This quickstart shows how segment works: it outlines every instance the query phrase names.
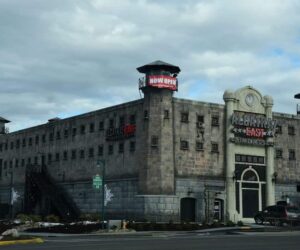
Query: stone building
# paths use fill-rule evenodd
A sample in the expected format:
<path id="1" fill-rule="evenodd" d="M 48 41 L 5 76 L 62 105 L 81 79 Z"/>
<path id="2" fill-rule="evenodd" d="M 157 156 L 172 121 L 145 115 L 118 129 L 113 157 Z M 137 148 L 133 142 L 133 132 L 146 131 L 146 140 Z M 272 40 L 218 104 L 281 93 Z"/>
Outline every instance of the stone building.
<path id="1" fill-rule="evenodd" d="M 64 119 L 54 118 L 41 125 L 10 133 L 5 131 L 5 124 L 10 121 L 0 117 L 0 201 L 2 210 L 14 214 L 21 212 L 47 214 L 56 213 L 63 217 L 77 216 L 81 213 L 95 213 L 101 211 L 103 200 L 101 189 L 93 188 L 93 178 L 98 174 L 101 178 L 105 167 L 105 184 L 114 196 L 107 202 L 105 209 L 107 218 L 133 219 L 138 220 L 145 219 L 153 221 L 186 220 L 193 221 L 230 220 L 235 221 L 252 219 L 254 213 L 265 206 L 274 204 L 281 200 L 300 205 L 300 146 L 299 142 L 300 124 L 300 116 L 273 112 L 273 99 L 269 96 L 264 96 L 251 86 L 224 93 L 224 104 L 218 104 L 174 98 L 172 93 L 178 89 L 177 75 L 180 71 L 179 67 L 159 61 L 136 68 L 144 76 L 139 81 L 139 85 L 144 94 L 142 99 Z M 21 196 L 11 205 L 12 189 Z"/>

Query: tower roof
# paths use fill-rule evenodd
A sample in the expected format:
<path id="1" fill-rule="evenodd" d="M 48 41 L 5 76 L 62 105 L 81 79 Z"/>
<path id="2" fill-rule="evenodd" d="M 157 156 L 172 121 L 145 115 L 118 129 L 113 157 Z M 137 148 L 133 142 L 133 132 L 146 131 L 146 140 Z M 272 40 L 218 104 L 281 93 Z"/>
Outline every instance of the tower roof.
<path id="1" fill-rule="evenodd" d="M 0 117 L 0 122 L 5 123 L 9 123 L 10 121 L 2 117 Z"/>
<path id="2" fill-rule="evenodd" d="M 137 70 L 141 73 L 146 73 L 150 71 L 151 70 L 159 69 L 163 69 L 168 71 L 172 73 L 179 73 L 181 71 L 179 67 L 162 61 L 158 60 L 151 63 L 138 67 Z"/>

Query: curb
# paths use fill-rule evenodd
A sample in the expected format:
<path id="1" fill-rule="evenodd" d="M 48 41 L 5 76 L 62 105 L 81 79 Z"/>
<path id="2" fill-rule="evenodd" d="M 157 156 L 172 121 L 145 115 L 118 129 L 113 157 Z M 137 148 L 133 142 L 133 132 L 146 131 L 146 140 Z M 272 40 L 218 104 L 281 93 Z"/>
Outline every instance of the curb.
<path id="1" fill-rule="evenodd" d="M 31 243 L 36 244 L 43 243 L 44 241 L 43 239 L 39 238 L 33 238 L 35 239 L 19 240 L 4 241 L 0 241 L 0 246 L 12 245 L 17 244 L 29 244 Z"/>

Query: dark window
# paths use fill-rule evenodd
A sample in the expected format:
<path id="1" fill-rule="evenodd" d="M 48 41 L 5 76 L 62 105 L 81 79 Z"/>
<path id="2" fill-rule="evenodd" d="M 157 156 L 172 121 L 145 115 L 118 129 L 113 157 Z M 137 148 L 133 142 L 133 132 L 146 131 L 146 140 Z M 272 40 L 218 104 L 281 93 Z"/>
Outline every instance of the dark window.
<path id="1" fill-rule="evenodd" d="M 5 150 L 8 150 L 8 142 L 6 142 L 5 145 Z"/>
<path id="2" fill-rule="evenodd" d="M 264 157 L 258 157 L 258 163 L 260 164 L 264 164 Z"/>
<path id="3" fill-rule="evenodd" d="M 42 142 L 45 143 L 46 141 L 46 134 L 43 134 L 42 137 Z"/>
<path id="4" fill-rule="evenodd" d="M 16 159 L 15 164 L 15 168 L 18 168 L 19 166 L 19 161 L 20 160 Z M 37 164 L 37 163 L 36 162 L 36 164 Z"/>
<path id="5" fill-rule="evenodd" d="M 26 147 L 26 138 L 23 138 L 22 143 L 22 147 Z"/>
<path id="6" fill-rule="evenodd" d="M 203 142 L 196 141 L 196 151 L 203 151 Z"/>
<path id="7" fill-rule="evenodd" d="M 103 156 L 103 145 L 99 145 L 98 148 L 98 156 Z"/>
<path id="8" fill-rule="evenodd" d="M 189 114 L 186 112 L 182 113 L 181 114 L 181 122 L 188 123 L 189 119 Z"/>
<path id="9" fill-rule="evenodd" d="M 212 126 L 219 126 L 219 116 L 212 116 Z"/>
<path id="10" fill-rule="evenodd" d="M 77 132 L 77 128 L 75 126 L 72 130 L 72 135 L 73 137 L 76 136 Z"/>
<path id="11" fill-rule="evenodd" d="M 32 137 L 30 137 L 29 140 L 28 144 L 30 145 L 28 146 L 32 146 L 32 140 L 33 142 Z"/>
<path id="12" fill-rule="evenodd" d="M 119 153 L 123 153 L 124 151 L 124 143 L 119 143 L 118 153 L 119 151 Z"/>
<path id="13" fill-rule="evenodd" d="M 10 144 L 10 149 L 12 150 L 14 148 L 14 144 L 13 140 Z"/>
<path id="14" fill-rule="evenodd" d="M 120 116 L 119 119 L 119 127 L 123 127 L 125 124 L 125 117 L 124 116 Z"/>
<path id="15" fill-rule="evenodd" d="M 164 119 L 169 119 L 169 110 L 164 110 Z"/>
<path id="16" fill-rule="evenodd" d="M 89 148 L 89 156 L 90 158 L 94 157 L 94 148 Z"/>
<path id="17" fill-rule="evenodd" d="M 52 154 L 50 152 L 48 155 L 48 163 L 51 163 L 52 161 Z"/>
<path id="18" fill-rule="evenodd" d="M 135 150 L 135 145 L 136 145 L 135 141 L 131 141 L 130 144 L 130 152 L 134 152 Z"/>
<path id="19" fill-rule="evenodd" d="M 75 149 L 71 151 L 71 157 L 72 159 L 76 159 L 76 150 Z"/>
<path id="20" fill-rule="evenodd" d="M 295 150 L 291 149 L 289 151 L 289 160 L 295 160 L 296 159 Z"/>
<path id="21" fill-rule="evenodd" d="M 64 138 L 68 138 L 68 129 L 64 129 Z"/>
<path id="22" fill-rule="evenodd" d="M 39 135 L 36 135 L 35 140 L 35 144 L 38 145 L 39 143 Z"/>
<path id="23" fill-rule="evenodd" d="M 95 129 L 95 127 L 94 123 L 90 123 L 90 128 L 89 126 L 90 132 L 91 133 L 93 133 Z"/>
<path id="24" fill-rule="evenodd" d="M 202 123 L 204 123 L 204 116 L 202 115 L 197 115 L 197 122 Z"/>
<path id="25" fill-rule="evenodd" d="M 81 125 L 80 128 L 80 132 L 81 134 L 85 134 L 85 125 Z"/>
<path id="26" fill-rule="evenodd" d="M 38 163 L 38 157 L 36 155 L 34 158 L 34 164 L 37 165 Z"/>
<path id="27" fill-rule="evenodd" d="M 68 152 L 65 150 L 63 153 L 63 159 L 66 160 L 68 159 Z"/>
<path id="28" fill-rule="evenodd" d="M 148 110 L 144 110 L 144 119 L 149 119 L 149 115 Z"/>
<path id="29" fill-rule="evenodd" d="M 84 149 L 81 149 L 80 152 L 80 157 L 82 160 L 85 156 L 85 152 Z"/>
<path id="30" fill-rule="evenodd" d="M 291 135 L 295 135 L 295 130 L 294 126 L 288 126 L 288 134 Z"/>
<path id="31" fill-rule="evenodd" d="M 30 165 L 31 165 L 31 160 L 30 156 L 27 160 L 27 164 Z"/>
<path id="32" fill-rule="evenodd" d="M 300 192 L 300 184 L 297 184 L 297 192 Z"/>
<path id="33" fill-rule="evenodd" d="M 59 140 L 61 139 L 61 136 L 60 131 L 57 131 L 56 134 L 56 139 Z"/>
<path id="34" fill-rule="evenodd" d="M 9 163 L 9 168 L 12 168 L 13 164 L 12 160 L 10 160 Z M 29 157 L 29 159 L 30 159 L 30 158 Z"/>
<path id="35" fill-rule="evenodd" d="M 151 147 L 158 147 L 158 136 L 152 136 L 151 139 Z"/>
<path id="36" fill-rule="evenodd" d="M 18 149 L 20 146 L 20 139 L 17 139 L 16 142 L 16 148 Z M 0 151 L 2 151 L 2 147 L 1 150 Z"/>
<path id="37" fill-rule="evenodd" d="M 114 128 L 114 119 L 109 119 L 109 128 Z"/>
<path id="38" fill-rule="evenodd" d="M 24 167 L 25 165 L 25 159 L 21 159 L 21 167 Z"/>
<path id="39" fill-rule="evenodd" d="M 3 143 L 0 143 L 0 152 L 4 151 L 3 150 Z"/>
<path id="40" fill-rule="evenodd" d="M 130 114 L 130 123 L 131 125 L 135 125 L 136 123 L 136 117 L 133 113 L 131 116 Z"/>
<path id="41" fill-rule="evenodd" d="M 212 143 L 212 149 L 211 147 L 212 150 L 210 151 L 218 153 L 219 151 L 218 143 Z"/>
<path id="42" fill-rule="evenodd" d="M 53 141 L 54 140 L 54 136 L 53 132 L 50 132 L 49 137 L 49 141 Z"/>
<path id="43" fill-rule="evenodd" d="M 276 158 L 282 158 L 283 157 L 283 153 L 282 149 L 276 149 Z"/>
<path id="44" fill-rule="evenodd" d="M 183 150 L 188 150 L 189 148 L 189 144 L 187 140 L 181 140 L 180 143 L 180 149 Z"/>
<path id="45" fill-rule="evenodd" d="M 105 130 L 104 129 L 104 123 L 105 122 L 101 121 L 99 123 L 99 131 Z"/>
<path id="46" fill-rule="evenodd" d="M 282 126 L 278 125 L 277 124 L 276 131 L 277 134 L 282 134 Z"/>
<path id="47" fill-rule="evenodd" d="M 111 155 L 113 154 L 113 145 L 109 145 L 108 150 L 108 154 Z"/>
<path id="48" fill-rule="evenodd" d="M 55 158 L 56 161 L 59 161 L 60 159 L 60 154 L 58 153 L 56 153 Z"/>

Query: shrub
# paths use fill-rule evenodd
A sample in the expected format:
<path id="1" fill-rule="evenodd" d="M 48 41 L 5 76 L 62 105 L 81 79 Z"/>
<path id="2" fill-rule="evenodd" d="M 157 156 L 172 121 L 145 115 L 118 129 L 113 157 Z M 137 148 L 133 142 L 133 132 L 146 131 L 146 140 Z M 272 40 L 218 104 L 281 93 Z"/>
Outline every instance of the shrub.
<path id="1" fill-rule="evenodd" d="M 32 219 L 30 220 L 35 223 L 36 222 L 40 222 L 41 220 L 41 216 L 40 215 L 36 215 L 32 214 L 28 216 Z"/>
<path id="2" fill-rule="evenodd" d="M 15 217 L 21 221 L 21 223 L 31 222 L 32 220 L 30 216 L 25 214 L 19 214 Z"/>
<path id="3" fill-rule="evenodd" d="M 52 215 L 48 215 L 45 217 L 45 221 L 49 222 L 58 223 L 60 220 L 58 216 L 51 214 Z"/>
<path id="4" fill-rule="evenodd" d="M 237 225 L 241 227 L 242 226 L 244 226 L 244 223 L 242 221 L 238 221 L 237 224 Z"/>
<path id="5" fill-rule="evenodd" d="M 226 222 L 228 223 L 226 224 L 228 227 L 232 227 L 235 226 L 235 223 L 230 220 Z"/>

